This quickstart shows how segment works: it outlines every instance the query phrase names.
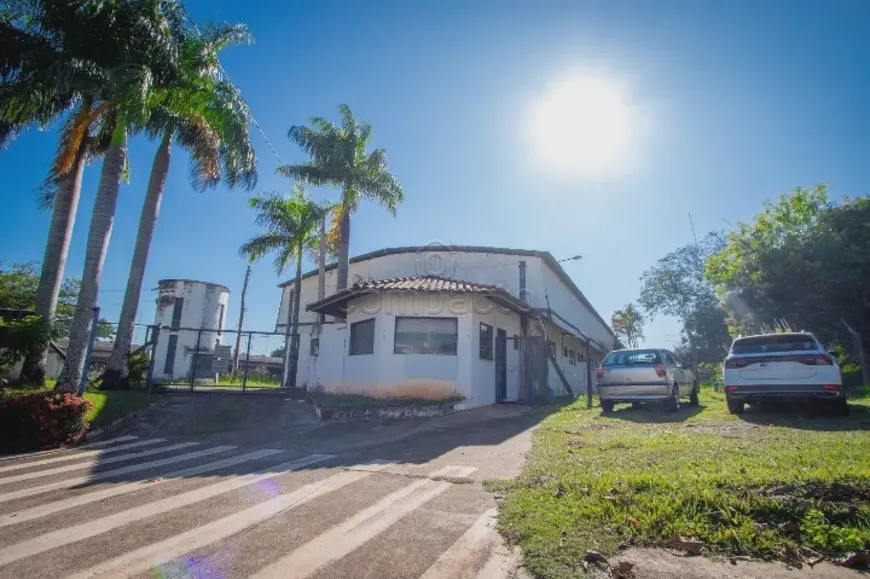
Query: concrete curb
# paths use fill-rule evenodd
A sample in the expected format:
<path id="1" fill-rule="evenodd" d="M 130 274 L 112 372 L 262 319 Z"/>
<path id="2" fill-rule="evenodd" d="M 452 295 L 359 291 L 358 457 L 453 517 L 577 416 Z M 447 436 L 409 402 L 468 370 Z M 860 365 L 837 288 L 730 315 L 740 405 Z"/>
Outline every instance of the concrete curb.
<path id="1" fill-rule="evenodd" d="M 461 401 L 447 404 L 436 405 L 406 406 L 358 408 L 346 408 L 322 407 L 313 402 L 315 412 L 320 421 L 365 421 L 388 420 L 398 420 L 416 418 L 426 418 L 443 416 L 464 410 L 466 404 Z"/>

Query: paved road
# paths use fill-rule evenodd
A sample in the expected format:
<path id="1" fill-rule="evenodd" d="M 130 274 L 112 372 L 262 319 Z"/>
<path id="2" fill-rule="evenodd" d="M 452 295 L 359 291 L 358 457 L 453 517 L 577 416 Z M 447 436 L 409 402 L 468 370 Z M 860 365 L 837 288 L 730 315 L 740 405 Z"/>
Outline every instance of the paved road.
<path id="1" fill-rule="evenodd" d="M 432 579 L 512 576 L 517 556 L 502 545 L 494 529 L 495 501 L 478 482 L 486 478 L 516 474 L 529 441 L 528 428 L 504 419 L 452 428 L 431 428 L 421 434 L 349 452 L 324 452 L 318 447 L 233 445 L 223 438 L 201 439 L 119 436 L 72 450 L 0 460 L 0 578 L 68 577 L 255 578 L 351 577 Z"/>

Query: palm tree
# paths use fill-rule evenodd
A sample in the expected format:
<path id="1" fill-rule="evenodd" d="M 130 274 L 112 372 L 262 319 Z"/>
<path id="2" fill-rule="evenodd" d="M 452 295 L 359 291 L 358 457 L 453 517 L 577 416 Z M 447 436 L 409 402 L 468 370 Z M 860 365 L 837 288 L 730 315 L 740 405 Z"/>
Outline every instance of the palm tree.
<path id="1" fill-rule="evenodd" d="M 291 329 L 290 334 L 291 338 L 288 375 L 289 387 L 295 387 L 299 352 L 299 334 L 298 330 L 301 288 L 303 253 L 311 249 L 318 239 L 318 231 L 321 218 L 331 207 L 318 204 L 309 199 L 301 186 L 293 184 L 294 196 L 286 198 L 275 194 L 253 197 L 249 202 L 251 207 L 257 211 L 256 225 L 266 228 L 265 232 L 252 238 L 240 247 L 240 254 L 248 257 L 251 262 L 256 261 L 268 253 L 277 252 L 274 261 L 276 272 L 280 275 L 292 258 L 296 258 L 296 268 L 294 302 L 292 306 Z"/>
<path id="2" fill-rule="evenodd" d="M 99 140 L 90 135 L 106 108 L 102 105 L 94 106 L 94 100 L 87 92 L 96 85 L 89 61 L 80 57 L 90 49 L 91 38 L 112 33 L 104 28 L 108 22 L 101 12 L 84 10 L 83 6 L 68 2 L 24 2 L 11 3 L 0 15 L 0 41 L 4 54 L 0 66 L 0 148 L 33 123 L 45 126 L 74 109 L 67 117 L 60 135 L 58 150 L 43 189 L 47 192 L 42 205 L 53 210 L 35 305 L 35 313 L 52 323 L 55 314 L 79 198 L 84 164 L 98 152 Z M 26 357 L 20 376 L 25 383 L 44 384 L 46 351 L 40 348 Z"/>
<path id="3" fill-rule="evenodd" d="M 117 3 L 92 3 L 112 13 L 115 32 L 103 48 L 120 61 L 100 63 L 97 73 L 100 81 L 94 92 L 106 106 L 106 126 L 111 128 L 111 137 L 104 159 L 89 230 L 82 283 L 72 324 L 66 359 L 55 388 L 59 390 L 75 390 L 82 377 L 93 312 L 96 306 L 100 279 L 113 224 L 121 178 L 127 164 L 127 142 L 130 129 L 143 126 L 148 119 L 149 105 L 156 97 L 155 87 L 165 86 L 177 69 L 179 57 L 178 48 L 186 33 L 181 5 L 170 1 L 131 0 Z"/>
<path id="4" fill-rule="evenodd" d="M 611 325 L 614 332 L 618 337 L 624 339 L 625 345 L 629 348 L 637 348 L 640 340 L 644 339 L 643 329 L 644 319 L 638 309 L 632 304 L 627 304 L 625 307 L 614 312 L 611 319 Z"/>
<path id="5" fill-rule="evenodd" d="M 102 389 L 129 388 L 127 363 L 144 274 L 168 172 L 173 141 L 189 150 L 191 159 L 191 176 L 194 188 L 201 190 L 215 186 L 224 178 L 231 188 L 239 184 L 250 190 L 256 182 L 255 158 L 248 131 L 250 117 L 247 107 L 234 86 L 219 77 L 218 52 L 229 44 L 250 41 L 250 36 L 244 26 L 221 26 L 187 38 L 183 47 L 179 82 L 158 91 L 160 100 L 151 112 L 146 130 L 161 139 L 154 160 L 138 228 L 138 233 L 114 345 L 102 382 Z"/>
<path id="6" fill-rule="evenodd" d="M 333 186 L 341 189 L 340 202 L 334 207 L 332 235 L 336 237 L 338 260 L 337 289 L 347 288 L 351 229 L 350 217 L 357 209 L 362 198 L 374 199 L 394 215 L 397 207 L 404 199 L 403 189 L 388 169 L 386 155 L 384 149 L 377 149 L 367 155 L 366 149 L 370 142 L 372 128 L 369 123 L 356 121 L 348 105 L 340 105 L 339 109 L 342 120 L 340 127 L 322 118 L 316 117 L 309 120 L 312 127 L 292 126 L 288 134 L 289 138 L 311 157 L 310 161 L 295 165 L 279 166 L 278 173 L 314 186 Z"/>

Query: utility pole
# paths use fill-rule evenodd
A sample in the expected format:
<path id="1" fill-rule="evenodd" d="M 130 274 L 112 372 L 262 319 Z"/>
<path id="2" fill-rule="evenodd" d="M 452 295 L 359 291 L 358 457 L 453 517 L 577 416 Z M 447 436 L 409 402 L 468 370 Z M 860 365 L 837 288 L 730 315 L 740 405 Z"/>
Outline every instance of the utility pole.
<path id="1" fill-rule="evenodd" d="M 697 378 L 698 373 L 698 360 L 697 347 L 695 335 L 697 331 L 696 321 L 697 323 L 697 312 L 693 310 L 693 315 L 695 318 L 693 325 L 693 331 L 689 334 L 690 344 L 692 351 L 692 371 Z M 700 250 L 694 225 L 691 213 L 688 214 L 695 247 L 696 256 L 698 260 L 696 264 L 699 270 L 701 266 L 700 259 Z M 697 301 L 695 305 L 697 308 Z"/>
<path id="2" fill-rule="evenodd" d="M 242 331 L 246 305 L 246 293 L 251 273 L 251 267 L 249 264 L 247 267 L 242 291 L 237 335 L 234 352 L 233 351 L 232 371 L 234 375 L 238 372 L 239 353 L 241 342 Z"/>

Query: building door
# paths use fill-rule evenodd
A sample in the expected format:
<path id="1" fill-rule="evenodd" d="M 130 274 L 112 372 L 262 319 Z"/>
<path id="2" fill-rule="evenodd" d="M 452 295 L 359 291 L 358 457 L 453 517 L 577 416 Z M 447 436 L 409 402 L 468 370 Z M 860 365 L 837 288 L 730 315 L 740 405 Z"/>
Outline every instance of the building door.
<path id="1" fill-rule="evenodd" d="M 495 344 L 495 367 L 496 389 L 496 402 L 503 402 L 507 397 L 507 348 L 506 350 L 507 335 L 506 331 L 502 329 L 497 329 Z"/>

